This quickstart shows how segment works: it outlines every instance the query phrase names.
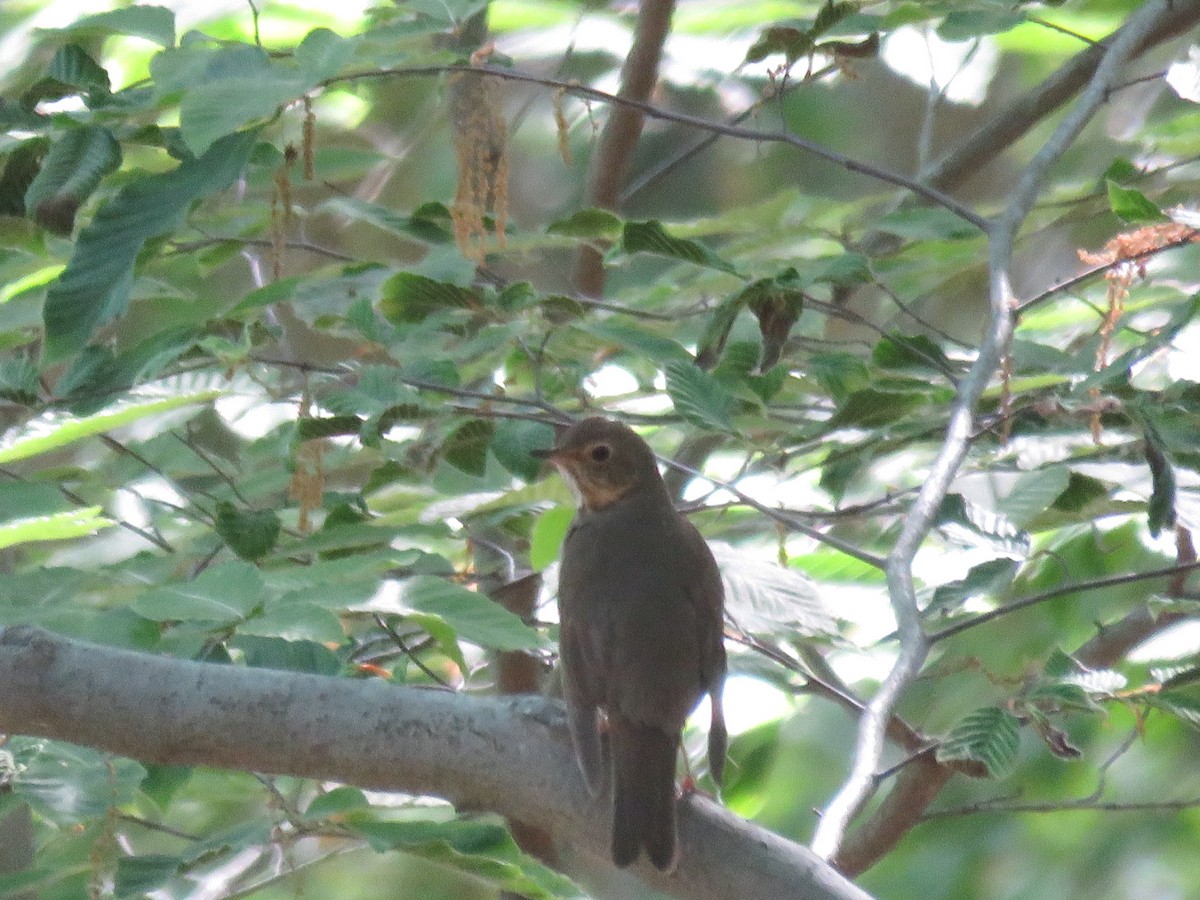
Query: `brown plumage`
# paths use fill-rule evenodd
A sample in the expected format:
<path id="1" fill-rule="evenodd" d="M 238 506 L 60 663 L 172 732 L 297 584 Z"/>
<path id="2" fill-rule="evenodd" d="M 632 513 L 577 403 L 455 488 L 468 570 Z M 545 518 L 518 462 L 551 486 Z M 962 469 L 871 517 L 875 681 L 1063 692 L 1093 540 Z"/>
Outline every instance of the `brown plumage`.
<path id="1" fill-rule="evenodd" d="M 576 492 L 580 506 L 564 544 L 559 582 L 560 650 L 570 729 L 577 760 L 591 795 L 598 796 L 610 777 L 614 809 L 612 855 L 617 866 L 630 865 L 644 849 L 654 866 L 667 871 L 676 864 L 675 769 L 683 725 L 706 692 L 713 698 L 708 761 L 714 780 L 721 782 L 727 739 L 720 700 L 726 665 L 723 637 L 723 589 L 719 571 L 707 544 L 692 524 L 675 510 L 649 446 L 627 426 L 602 418 L 589 418 L 567 429 L 554 449 L 534 454 L 552 461 Z M 601 714 L 607 718 L 607 748 L 601 738 Z"/>

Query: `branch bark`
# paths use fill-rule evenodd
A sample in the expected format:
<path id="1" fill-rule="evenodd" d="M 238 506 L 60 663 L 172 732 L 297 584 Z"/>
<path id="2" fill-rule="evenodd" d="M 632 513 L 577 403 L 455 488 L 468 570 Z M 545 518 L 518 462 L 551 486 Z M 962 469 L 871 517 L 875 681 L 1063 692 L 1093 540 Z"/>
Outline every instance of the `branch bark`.
<path id="1" fill-rule="evenodd" d="M 333 780 L 368 788 L 443 796 L 461 810 L 486 810 L 539 825 L 597 865 L 609 864 L 610 805 L 589 798 L 571 755 L 561 705 L 540 697 L 489 698 L 401 687 L 383 683 L 179 660 L 109 648 L 64 638 L 27 625 L 0 631 L 0 731 L 60 739 L 149 762 L 220 767 Z M 680 898 L 801 898 L 805 900 L 870 900 L 869 896 L 802 847 L 739 818 L 697 794 L 679 804 L 682 863 L 670 876 L 641 861 L 633 871 L 658 891 Z"/>
<path id="2" fill-rule="evenodd" d="M 626 179 L 631 156 L 642 130 L 645 114 L 634 106 L 619 105 L 612 108 L 590 165 L 588 199 L 593 206 L 610 209 L 614 208 Z M 622 69 L 619 97 L 641 103 L 647 101 L 658 79 L 658 70 L 664 44 L 669 33 L 675 0 L 644 0 L 640 4 L 631 50 Z M 595 247 L 583 246 L 580 250 L 574 280 L 575 289 L 585 296 L 598 297 L 603 293 L 605 278 L 602 254 Z"/>

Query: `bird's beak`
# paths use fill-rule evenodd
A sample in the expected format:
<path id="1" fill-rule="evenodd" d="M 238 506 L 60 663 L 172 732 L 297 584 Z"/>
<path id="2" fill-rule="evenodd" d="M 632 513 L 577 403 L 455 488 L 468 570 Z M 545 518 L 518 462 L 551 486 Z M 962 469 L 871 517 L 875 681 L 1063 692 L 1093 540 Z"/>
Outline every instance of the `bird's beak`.
<path id="1" fill-rule="evenodd" d="M 539 459 L 548 460 L 552 460 L 557 452 L 556 448 L 548 448 L 546 449 L 537 449 L 529 451 L 530 456 Z"/>

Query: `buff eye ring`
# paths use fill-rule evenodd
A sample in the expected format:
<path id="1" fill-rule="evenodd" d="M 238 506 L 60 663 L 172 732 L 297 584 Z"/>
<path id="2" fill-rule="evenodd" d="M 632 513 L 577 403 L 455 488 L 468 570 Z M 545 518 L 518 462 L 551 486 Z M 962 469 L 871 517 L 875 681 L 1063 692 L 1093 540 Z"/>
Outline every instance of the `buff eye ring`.
<path id="1" fill-rule="evenodd" d="M 591 459 L 595 462 L 602 463 L 607 461 L 611 455 L 611 448 L 606 444 L 597 444 L 591 449 L 590 454 Z"/>

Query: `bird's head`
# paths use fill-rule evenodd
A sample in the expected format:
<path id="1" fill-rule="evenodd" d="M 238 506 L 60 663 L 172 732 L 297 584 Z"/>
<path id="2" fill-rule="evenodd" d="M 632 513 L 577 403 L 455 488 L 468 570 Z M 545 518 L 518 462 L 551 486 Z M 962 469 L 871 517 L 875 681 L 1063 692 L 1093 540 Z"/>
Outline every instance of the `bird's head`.
<path id="1" fill-rule="evenodd" d="M 623 424 L 600 417 L 592 417 L 575 424 L 562 434 L 553 449 L 533 451 L 532 455 L 551 461 L 571 486 L 583 508 L 593 511 L 602 509 L 621 499 L 634 490 L 655 490 L 661 483 L 653 451 L 636 433 Z"/>

